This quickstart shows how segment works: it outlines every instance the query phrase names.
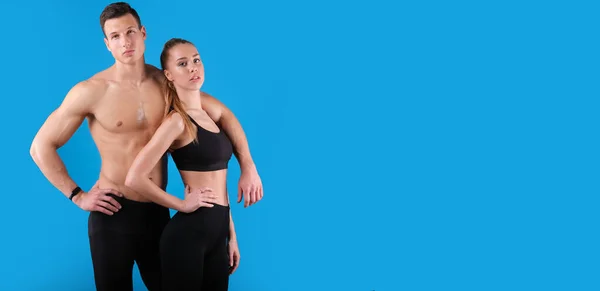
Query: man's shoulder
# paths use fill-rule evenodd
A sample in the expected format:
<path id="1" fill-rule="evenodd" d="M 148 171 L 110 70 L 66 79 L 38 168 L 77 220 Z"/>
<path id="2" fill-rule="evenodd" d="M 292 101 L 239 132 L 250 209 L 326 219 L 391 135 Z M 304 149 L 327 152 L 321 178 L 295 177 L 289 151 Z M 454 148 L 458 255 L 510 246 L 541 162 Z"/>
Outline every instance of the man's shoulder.
<path id="1" fill-rule="evenodd" d="M 103 78 L 100 76 L 94 75 L 94 76 L 76 83 L 71 90 L 76 93 L 80 95 L 93 96 L 97 96 L 102 94 L 106 91 L 109 86 L 108 80 Z"/>
<path id="2" fill-rule="evenodd" d="M 146 65 L 146 70 L 150 73 L 159 73 L 162 71 L 159 68 L 151 64 L 147 64 L 146 62 L 145 67 Z"/>
<path id="3" fill-rule="evenodd" d="M 212 107 L 213 106 L 217 106 L 215 107 L 221 108 L 225 106 L 223 102 L 219 99 L 208 93 L 203 91 L 201 91 L 202 104 L 207 104 Z"/>
<path id="4" fill-rule="evenodd" d="M 206 99 L 210 99 L 211 101 L 214 100 L 218 100 L 215 97 L 208 93 L 204 91 L 199 92 L 201 93 L 201 97 L 206 100 Z"/>
<path id="5" fill-rule="evenodd" d="M 147 74 L 155 80 L 160 81 L 164 78 L 164 74 L 163 74 L 162 70 L 161 70 L 153 65 L 149 64 L 146 64 L 146 70 Z"/>
<path id="6" fill-rule="evenodd" d="M 112 67 L 104 70 L 100 71 L 93 75 L 89 78 L 80 82 L 81 85 L 89 89 L 100 90 L 106 90 L 109 86 L 113 78 L 113 74 L 111 71 Z"/>
<path id="7" fill-rule="evenodd" d="M 94 100 L 98 100 L 102 96 L 104 95 L 107 90 L 109 86 L 109 81 L 105 76 L 105 72 L 99 72 L 92 76 L 87 79 L 82 80 L 78 82 L 70 89 L 66 99 L 72 100 L 74 102 L 78 103 L 83 102 L 87 104 L 91 104 Z"/>
<path id="8" fill-rule="evenodd" d="M 201 91 L 202 104 L 202 108 L 206 111 L 213 121 L 217 122 L 220 120 L 223 113 L 227 109 L 223 103 L 213 96 L 207 92 Z"/>

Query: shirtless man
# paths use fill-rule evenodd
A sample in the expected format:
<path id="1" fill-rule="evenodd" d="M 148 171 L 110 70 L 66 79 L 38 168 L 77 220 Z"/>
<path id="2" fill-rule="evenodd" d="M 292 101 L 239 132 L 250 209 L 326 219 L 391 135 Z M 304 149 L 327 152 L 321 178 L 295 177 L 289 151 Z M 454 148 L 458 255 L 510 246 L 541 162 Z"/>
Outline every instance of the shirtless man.
<path id="1" fill-rule="evenodd" d="M 68 92 L 62 103 L 47 119 L 36 134 L 30 149 L 32 158 L 49 182 L 80 208 L 89 212 L 88 232 L 95 280 L 97 290 L 132 290 L 132 264 L 137 263 L 143 281 L 150 291 L 160 290 L 160 279 L 159 240 L 163 228 L 170 219 L 170 210 L 151 202 L 125 185 L 126 176 L 131 164 L 139 152 L 150 139 L 165 116 L 165 102 L 163 86 L 164 74 L 153 66 L 145 64 L 144 55 L 146 32 L 136 11 L 127 4 L 121 2 L 108 5 L 101 14 L 100 21 L 105 37 L 104 42 L 116 61 L 112 66 L 77 84 Z M 262 199 L 262 184 L 250 154 L 246 137 L 237 119 L 221 102 L 203 93 L 203 107 L 215 122 L 219 122 L 234 144 L 234 152 L 240 164 L 242 171 L 238 187 L 238 204 L 242 199 L 243 192 L 245 208 Z M 57 152 L 71 137 L 80 126 L 87 117 L 90 132 L 102 159 L 98 182 L 87 192 L 80 189 L 70 176 Z M 151 179 L 162 188 L 166 189 L 166 155 L 152 170 Z M 200 206 L 198 200 L 199 192 L 186 193 L 184 208 L 176 210 L 192 212 Z"/>

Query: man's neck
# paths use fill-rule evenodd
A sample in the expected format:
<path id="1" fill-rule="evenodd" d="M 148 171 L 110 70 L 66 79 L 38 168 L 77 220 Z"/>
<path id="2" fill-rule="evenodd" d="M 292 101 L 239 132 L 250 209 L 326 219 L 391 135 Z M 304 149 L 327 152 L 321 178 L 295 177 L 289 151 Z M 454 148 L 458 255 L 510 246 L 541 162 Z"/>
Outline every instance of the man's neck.
<path id="1" fill-rule="evenodd" d="M 129 64 L 125 64 L 117 62 L 115 64 L 115 74 L 114 76 L 117 81 L 121 81 L 130 82 L 134 84 L 140 84 L 146 77 L 146 70 L 145 61 L 143 57 L 141 59 L 134 63 Z"/>

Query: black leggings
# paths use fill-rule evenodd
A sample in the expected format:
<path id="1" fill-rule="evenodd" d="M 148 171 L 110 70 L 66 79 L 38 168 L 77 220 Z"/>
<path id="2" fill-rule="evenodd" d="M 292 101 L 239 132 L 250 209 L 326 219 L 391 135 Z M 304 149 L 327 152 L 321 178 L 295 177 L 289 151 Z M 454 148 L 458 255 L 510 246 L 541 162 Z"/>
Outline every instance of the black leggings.
<path id="1" fill-rule="evenodd" d="M 143 281 L 149 291 L 161 291 L 161 276 L 159 247 L 160 237 L 164 228 L 170 219 L 169 209 L 154 203 L 137 202 L 112 195 L 123 207 L 111 216 L 98 212 L 90 212 L 88 224 L 88 230 L 91 254 L 94 271 L 95 284 L 98 291 L 133 291 L 133 266 L 136 261 Z"/>
<path id="2" fill-rule="evenodd" d="M 215 204 L 212 208 L 202 207 L 196 211 L 188 214 L 179 212 L 175 214 L 164 230 L 160 245 L 163 280 L 163 291 L 183 291 L 187 290 L 202 291 L 224 291 L 228 289 L 229 271 L 229 260 L 227 244 L 229 233 L 229 207 Z"/>

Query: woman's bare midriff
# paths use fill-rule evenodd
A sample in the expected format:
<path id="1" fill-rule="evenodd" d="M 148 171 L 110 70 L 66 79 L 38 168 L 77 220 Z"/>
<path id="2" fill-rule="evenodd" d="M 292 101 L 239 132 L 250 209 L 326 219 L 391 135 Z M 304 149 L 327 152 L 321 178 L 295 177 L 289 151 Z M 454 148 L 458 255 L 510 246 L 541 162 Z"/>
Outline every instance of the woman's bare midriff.
<path id="1" fill-rule="evenodd" d="M 229 205 L 227 187 L 227 169 L 222 170 L 205 172 L 187 171 L 180 171 L 180 174 L 183 180 L 184 185 L 188 185 L 192 188 L 200 188 L 207 187 L 212 189 L 212 193 L 216 195 L 217 199 L 216 204 L 227 206 Z"/>

